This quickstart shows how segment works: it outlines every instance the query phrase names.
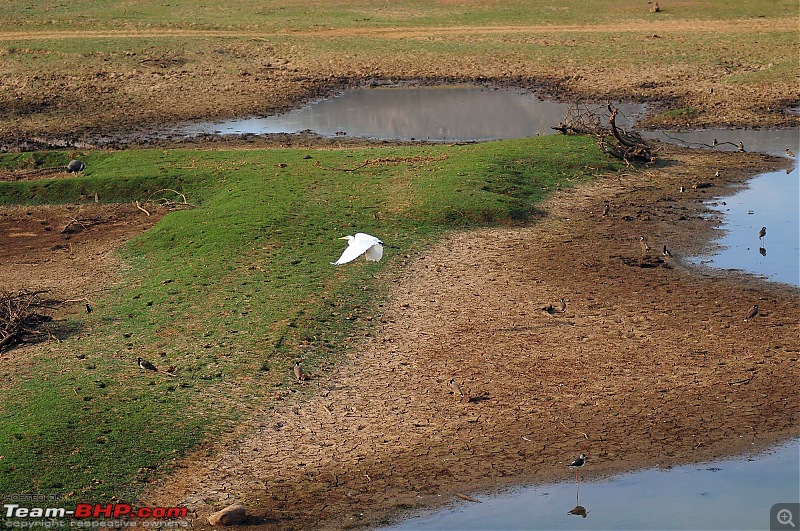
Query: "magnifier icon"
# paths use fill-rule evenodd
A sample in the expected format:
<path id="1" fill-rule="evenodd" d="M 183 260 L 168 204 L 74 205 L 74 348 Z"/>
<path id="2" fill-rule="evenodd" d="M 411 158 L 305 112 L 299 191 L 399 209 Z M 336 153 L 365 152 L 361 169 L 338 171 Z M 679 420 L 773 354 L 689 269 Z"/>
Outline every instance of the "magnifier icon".
<path id="1" fill-rule="evenodd" d="M 796 527 L 792 520 L 793 516 L 792 512 L 788 509 L 782 509 L 777 512 L 776 518 L 778 522 L 782 525 L 790 525 L 792 528 Z"/>

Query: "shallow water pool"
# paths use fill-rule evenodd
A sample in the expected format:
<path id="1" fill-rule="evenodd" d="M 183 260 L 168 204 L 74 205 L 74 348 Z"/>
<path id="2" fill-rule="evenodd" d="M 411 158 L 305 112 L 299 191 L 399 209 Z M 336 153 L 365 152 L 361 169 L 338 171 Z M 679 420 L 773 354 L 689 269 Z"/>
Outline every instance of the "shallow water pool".
<path id="1" fill-rule="evenodd" d="M 638 471 L 599 481 L 591 480 L 590 461 L 582 472 L 581 485 L 576 485 L 570 471 L 564 471 L 569 480 L 559 483 L 519 488 L 497 496 L 475 495 L 482 503 L 463 502 L 456 506 L 411 518 L 385 530 L 511 530 L 568 529 L 603 530 L 616 529 L 654 529 L 735 530 L 770 529 L 771 509 L 775 503 L 800 502 L 800 438 L 772 450 L 754 456 L 676 467 L 667 470 L 653 469 Z"/>

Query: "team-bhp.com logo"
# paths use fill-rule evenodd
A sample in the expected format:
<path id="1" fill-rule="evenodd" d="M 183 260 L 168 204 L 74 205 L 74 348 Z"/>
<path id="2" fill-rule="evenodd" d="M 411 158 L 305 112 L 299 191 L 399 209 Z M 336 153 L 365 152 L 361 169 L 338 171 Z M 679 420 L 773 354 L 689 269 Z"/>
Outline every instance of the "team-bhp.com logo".
<path id="1" fill-rule="evenodd" d="M 189 526 L 186 518 L 188 513 L 186 507 L 145 507 L 135 508 L 128 504 L 77 504 L 74 510 L 66 509 L 62 507 L 23 507 L 18 504 L 6 503 L 4 507 L 3 515 L 7 519 L 4 525 L 8 528 L 54 527 L 67 527 L 67 523 L 63 519 L 70 518 L 69 527 L 137 527 L 137 522 L 128 519 L 151 519 L 138 523 L 143 527 L 175 527 L 174 523 L 183 527 Z"/>

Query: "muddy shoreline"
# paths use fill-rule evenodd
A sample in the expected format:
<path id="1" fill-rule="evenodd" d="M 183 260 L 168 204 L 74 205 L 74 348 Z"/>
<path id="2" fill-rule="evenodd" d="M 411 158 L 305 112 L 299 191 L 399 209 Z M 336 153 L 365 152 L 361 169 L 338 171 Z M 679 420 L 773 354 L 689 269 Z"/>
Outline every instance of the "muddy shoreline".
<path id="1" fill-rule="evenodd" d="M 66 129 L 63 123 L 46 121 L 40 130 L 21 134 L 0 132 L 0 152 L 13 152 L 58 149 L 84 150 L 97 149 L 131 149 L 153 147 L 175 148 L 244 145 L 260 147 L 326 146 L 333 147 L 372 144 L 417 144 L 422 142 L 379 141 L 359 138 L 327 138 L 311 132 L 295 133 L 224 135 L 203 134 L 191 138 L 164 133 L 169 127 L 192 121 L 225 120 L 248 116 L 257 117 L 277 115 L 321 99 L 332 97 L 345 90 L 368 86 L 409 86 L 466 85 L 497 89 L 516 89 L 527 90 L 543 100 L 565 103 L 572 102 L 603 104 L 609 102 L 648 104 L 650 116 L 669 106 L 667 102 L 654 100 L 622 91 L 599 96 L 582 92 L 564 81 L 545 78 L 536 79 L 528 77 L 496 78 L 489 79 L 483 76 L 449 76 L 445 77 L 429 77 L 316 79 L 304 77 L 300 91 L 274 95 L 268 107 L 256 107 L 200 114 L 193 110 L 180 107 L 167 112 L 165 104 L 155 115 L 165 117 L 157 119 L 149 115 L 130 114 L 121 109 L 111 113 L 106 123 L 88 124 Z M 794 128 L 800 126 L 800 116 L 789 111 L 790 100 L 785 100 L 786 108 L 777 108 L 767 116 L 751 116 L 742 111 L 733 122 L 729 116 L 716 120 L 712 118 L 691 125 L 680 121 L 653 124 L 647 116 L 640 125 L 640 130 L 718 128 L 766 128 L 773 129 Z"/>
<path id="2" fill-rule="evenodd" d="M 798 435 L 798 378 L 800 290 L 737 273 L 721 272 L 687 264 L 683 259 L 707 247 L 714 225 L 702 201 L 734 191 L 730 187 L 765 169 L 783 166 L 787 161 L 755 154 L 698 152 L 664 146 L 659 164 L 642 171 L 603 179 L 556 194 L 543 205 L 545 217 L 524 227 L 496 228 L 452 235 L 406 264 L 377 329 L 354 348 L 350 361 L 330 376 L 297 386 L 307 398 L 267 409 L 253 416 L 240 443 L 209 458 L 192 455 L 141 497 L 144 503 L 188 506 L 196 527 L 204 528 L 206 515 L 233 502 L 244 503 L 253 516 L 249 527 L 264 529 L 336 529 L 382 525 L 419 509 L 453 501 L 456 495 L 566 478 L 565 465 L 581 451 L 592 457 L 585 477 L 598 477 L 640 468 L 698 462 L 757 450 Z M 645 236 L 654 250 L 668 243 L 674 257 L 666 261 L 657 251 L 641 256 L 638 236 Z M 550 316 L 539 309 L 565 297 L 568 311 Z M 446 382 L 455 377 L 471 399 L 454 398 Z M 763 310 L 756 319 L 744 323 L 743 316 L 754 302 Z M 691 189 L 699 174 L 712 185 L 708 188 Z"/>

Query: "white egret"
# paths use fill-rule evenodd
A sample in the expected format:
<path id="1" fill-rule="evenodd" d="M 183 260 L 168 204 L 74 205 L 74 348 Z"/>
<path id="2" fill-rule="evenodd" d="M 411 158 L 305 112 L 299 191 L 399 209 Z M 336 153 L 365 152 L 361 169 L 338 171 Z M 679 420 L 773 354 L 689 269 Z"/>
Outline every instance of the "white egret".
<path id="1" fill-rule="evenodd" d="M 348 246 L 337 261 L 330 264 L 335 265 L 341 265 L 352 261 L 362 254 L 364 254 L 367 261 L 379 261 L 383 255 L 383 243 L 379 238 L 363 233 L 357 233 L 354 235 L 350 235 L 339 238 L 348 241 Z"/>

